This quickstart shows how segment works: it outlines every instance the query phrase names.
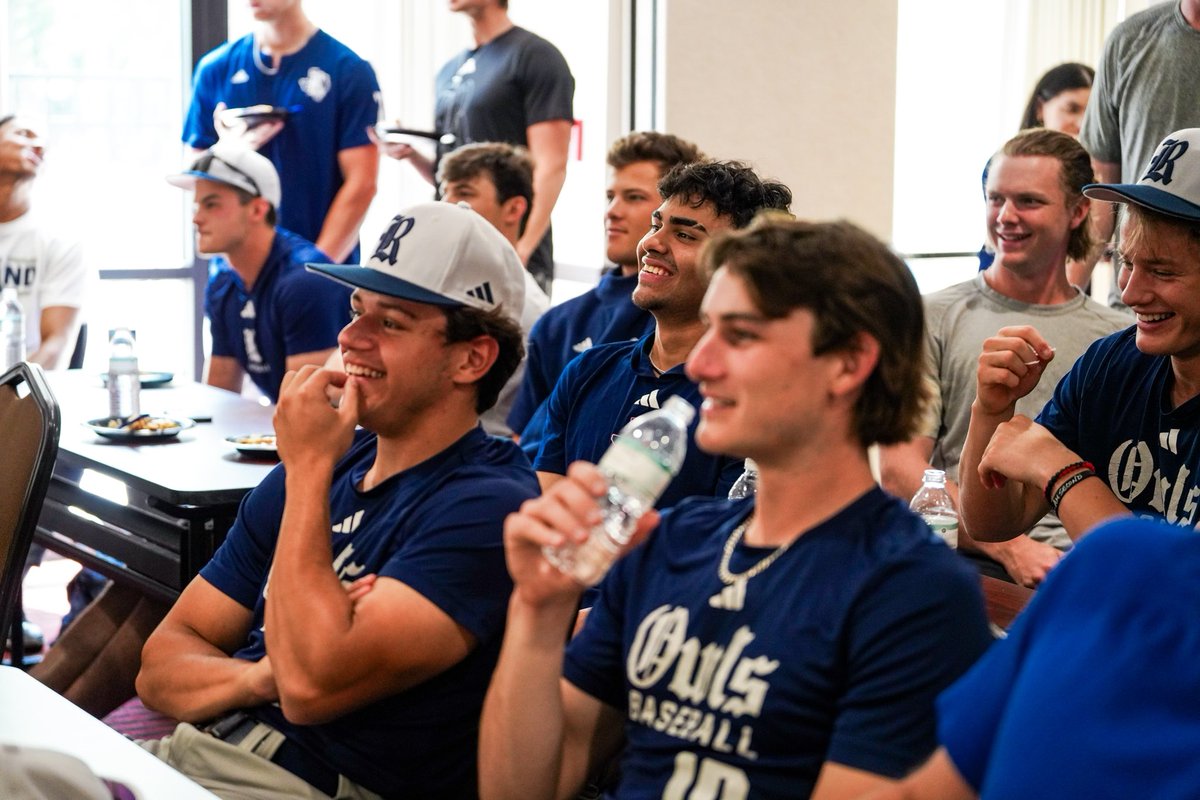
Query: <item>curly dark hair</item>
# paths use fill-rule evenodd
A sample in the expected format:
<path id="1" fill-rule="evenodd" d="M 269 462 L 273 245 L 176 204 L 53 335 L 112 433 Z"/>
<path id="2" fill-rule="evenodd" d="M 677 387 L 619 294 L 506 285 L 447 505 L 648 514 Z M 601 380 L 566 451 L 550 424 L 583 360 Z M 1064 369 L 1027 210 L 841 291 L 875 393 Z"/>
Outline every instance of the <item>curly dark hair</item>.
<path id="1" fill-rule="evenodd" d="M 658 186 L 659 192 L 663 199 L 682 198 L 690 207 L 698 208 L 707 203 L 712 205 L 717 215 L 731 218 L 733 228 L 745 228 L 761 210 L 772 209 L 787 212 L 792 200 L 792 194 L 789 188 L 780 182 L 762 179 L 748 166 L 742 162 L 710 160 L 678 165 L 660 180 Z"/>
<path id="2" fill-rule="evenodd" d="M 505 314 L 502 309 L 485 310 L 467 306 L 444 309 L 447 322 L 446 341 L 451 344 L 471 340 L 482 335 L 489 336 L 497 341 L 499 348 L 498 356 L 489 370 L 477 383 L 476 412 L 481 414 L 494 406 L 503 387 L 516 370 L 525 354 L 524 335 L 518 323 Z"/>
<path id="3" fill-rule="evenodd" d="M 814 356 L 854 347 L 855 337 L 862 332 L 876 340 L 880 346 L 878 363 L 866 381 L 854 409 L 854 433 L 863 445 L 905 442 L 914 433 L 931 392 L 924 378 L 924 333 L 923 304 L 915 280 L 904 262 L 872 235 L 849 222 L 812 222 L 786 219 L 777 214 L 764 214 L 745 231 L 721 231 L 701 254 L 701 265 L 710 277 L 719 267 L 742 280 L 756 308 L 768 319 L 782 319 L 798 308 L 808 309 L 816 319 L 811 337 Z"/>

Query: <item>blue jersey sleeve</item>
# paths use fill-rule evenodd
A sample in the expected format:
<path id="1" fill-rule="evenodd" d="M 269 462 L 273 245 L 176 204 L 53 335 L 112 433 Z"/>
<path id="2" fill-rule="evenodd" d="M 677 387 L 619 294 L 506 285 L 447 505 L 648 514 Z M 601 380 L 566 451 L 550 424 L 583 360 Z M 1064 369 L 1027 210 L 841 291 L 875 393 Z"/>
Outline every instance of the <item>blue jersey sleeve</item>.
<path id="1" fill-rule="evenodd" d="M 932 563 L 916 555 L 892 564 L 861 596 L 848 633 L 846 682 L 826 760 L 891 777 L 900 777 L 932 752 L 936 745 L 935 724 L 930 711 L 938 694 L 965 672 L 990 644 L 981 592 L 974 572 L 955 562 L 949 570 L 944 560 Z"/>
<path id="2" fill-rule="evenodd" d="M 199 573 L 206 581 L 244 607 L 253 611 L 270 569 L 283 508 L 284 492 L 284 471 L 281 464 L 270 472 L 258 486 L 243 498 L 234 523 L 220 547 Z"/>
<path id="3" fill-rule="evenodd" d="M 339 78 L 342 83 L 344 94 L 338 106 L 337 113 L 338 122 L 337 147 L 338 151 L 371 143 L 366 132 L 367 128 L 372 127 L 379 121 L 380 88 L 375 74 L 369 63 L 354 56 L 353 61 Z"/>
<path id="4" fill-rule="evenodd" d="M 572 401 L 576 392 L 576 379 L 580 372 L 582 356 L 571 361 L 564 370 L 562 375 L 542 407 L 538 410 L 538 414 L 544 414 L 544 419 L 540 420 L 536 455 L 533 459 L 534 470 L 564 475 L 567 469 L 566 437 L 570 420 Z"/>
<path id="5" fill-rule="evenodd" d="M 218 101 L 216 81 L 218 77 L 213 65 L 219 54 L 229 47 L 228 43 L 203 57 L 197 66 L 193 81 L 192 93 L 183 128 L 182 140 L 187 146 L 200 150 L 210 147 L 218 141 L 213 121 L 213 112 Z"/>
<path id="6" fill-rule="evenodd" d="M 502 528 L 504 518 L 536 493 L 531 485 L 465 470 L 437 492 L 438 502 L 429 503 L 410 521 L 415 532 L 392 556 L 380 574 L 400 581 L 427 598 L 482 642 L 501 634 L 511 587 L 503 551 Z"/>
<path id="7" fill-rule="evenodd" d="M 1118 333 L 1098 340 L 1089 346 L 1056 386 L 1053 395 L 1036 418 L 1036 422 L 1044 426 L 1065 446 L 1074 452 L 1079 453 L 1082 445 L 1080 423 L 1082 412 L 1082 403 L 1086 396 L 1095 389 L 1090 388 L 1093 369 L 1104 362 L 1109 351 L 1122 334 Z"/>
<path id="8" fill-rule="evenodd" d="M 546 323 L 547 316 L 543 316 L 536 321 L 530 333 L 526 349 L 526 368 L 512 407 L 507 418 L 507 423 L 512 430 L 521 434 L 524 440 L 524 430 L 541 404 L 553 388 L 553 379 L 546 374 L 547 361 L 546 356 L 547 349 L 543 339 L 548 329 Z"/>

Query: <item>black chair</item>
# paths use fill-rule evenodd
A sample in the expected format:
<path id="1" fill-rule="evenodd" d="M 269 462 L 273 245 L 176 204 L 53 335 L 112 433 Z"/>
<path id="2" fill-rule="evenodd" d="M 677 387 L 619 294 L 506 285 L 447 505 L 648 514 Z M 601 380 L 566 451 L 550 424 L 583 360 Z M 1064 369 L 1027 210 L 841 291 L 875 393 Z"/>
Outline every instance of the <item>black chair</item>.
<path id="1" fill-rule="evenodd" d="M 61 421 L 59 407 L 48 386 L 41 367 L 22 362 L 0 376 L 0 631 L 11 631 L 12 665 L 24 666 L 24 648 L 20 612 L 23 569 L 50 480 L 57 453 Z"/>

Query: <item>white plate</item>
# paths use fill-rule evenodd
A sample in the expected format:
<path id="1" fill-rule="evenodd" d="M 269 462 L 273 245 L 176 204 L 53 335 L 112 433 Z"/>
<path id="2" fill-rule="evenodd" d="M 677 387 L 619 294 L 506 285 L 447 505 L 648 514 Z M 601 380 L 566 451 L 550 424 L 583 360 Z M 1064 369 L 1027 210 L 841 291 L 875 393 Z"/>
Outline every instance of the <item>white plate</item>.
<path id="1" fill-rule="evenodd" d="M 125 440 L 162 439 L 176 436 L 183 430 L 194 427 L 195 421 L 189 418 L 180 419 L 161 415 L 151 415 L 152 420 L 165 420 L 171 422 L 172 426 L 154 430 L 148 429 L 131 430 L 112 427 L 108 424 L 115 418 L 109 417 L 90 420 L 84 424 L 99 436 L 112 439 Z"/>
<path id="2" fill-rule="evenodd" d="M 226 441 L 230 443 L 239 453 L 263 457 L 267 455 L 277 456 L 277 452 L 274 434 L 246 434 L 226 437 Z M 261 439 L 269 439 L 269 441 L 255 441 Z"/>

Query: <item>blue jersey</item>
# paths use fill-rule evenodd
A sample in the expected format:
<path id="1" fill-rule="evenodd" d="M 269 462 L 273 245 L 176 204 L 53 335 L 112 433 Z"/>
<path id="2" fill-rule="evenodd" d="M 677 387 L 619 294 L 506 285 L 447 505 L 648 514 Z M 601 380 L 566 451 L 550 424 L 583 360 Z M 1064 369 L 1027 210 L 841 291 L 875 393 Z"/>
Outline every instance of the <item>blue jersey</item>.
<path id="1" fill-rule="evenodd" d="M 1150 521 L 1122 519 L 1089 532 L 1050 574 L 1003 642 L 999 642 L 966 675 L 938 699 L 938 736 L 958 770 L 983 800 L 1030 798 L 1154 798 L 1158 800 L 1191 800 L 1200 794 L 1200 682 L 1200 629 L 1195 623 L 1195 609 L 1200 608 L 1200 539 L 1193 533 Z"/>
<path id="2" fill-rule="evenodd" d="M 209 264 L 210 277 L 205 292 L 205 312 L 210 321 L 214 356 L 234 357 L 263 393 L 275 403 L 285 373 L 287 356 L 334 348 L 341 329 L 349 323 L 350 288 L 305 270 L 305 263 L 327 261 L 328 257 L 309 242 L 288 231 L 277 228 L 267 259 L 251 290 L 247 291 L 239 275 L 221 256 L 214 257 Z"/>
<path id="3" fill-rule="evenodd" d="M 358 487 L 376 455 L 375 436 L 362 434 L 336 468 L 329 497 L 334 572 L 346 583 L 369 573 L 399 580 L 428 599 L 476 638 L 477 646 L 464 660 L 421 684 L 348 713 L 327 723 L 303 726 L 287 722 L 276 704 L 255 709 L 254 714 L 281 730 L 315 757 L 362 785 L 386 797 L 475 797 L 475 765 L 478 722 L 484 694 L 498 655 L 510 586 L 501 540 L 503 519 L 526 499 L 538 495 L 537 483 L 526 459 L 512 442 L 487 435 L 479 426 L 441 453 L 362 492 Z M 227 539 L 200 574 L 213 586 L 253 612 L 253 624 L 246 643 L 233 655 L 254 661 L 266 654 L 263 623 L 267 579 L 283 513 L 285 476 L 280 466 L 246 497 Z"/>
<path id="4" fill-rule="evenodd" d="M 1169 357 L 1146 355 L 1136 348 L 1136 328 L 1132 327 L 1095 342 L 1068 372 L 1037 419 L 1063 444 L 1092 464 L 1118 499 L 1137 515 L 1164 519 L 1170 523 L 1194 527 L 1200 519 L 1200 485 L 1196 479 L 1200 469 L 1200 397 L 1194 397 L 1176 408 L 1171 407 L 1172 368 Z"/>
<path id="5" fill-rule="evenodd" d="M 549 309 L 535 324 L 530 334 L 527 349 L 526 370 L 517 396 L 508 417 L 508 425 L 513 431 L 522 432 L 538 408 L 550 394 L 567 363 L 579 354 L 598 344 L 639 339 L 654 329 L 654 320 L 651 314 L 633 304 L 631 294 L 637 283 L 637 275 L 623 276 L 618 269 L 602 276 L 597 286 L 581 295 Z"/>
<path id="6" fill-rule="evenodd" d="M 636 342 L 614 342 L 592 348 L 570 362 L 547 401 L 544 431 L 537 442 L 522 440 L 522 447 L 537 447 L 534 469 L 564 475 L 570 463 L 579 460 L 597 463 L 610 445 L 614 436 L 633 418 L 661 407 L 669 397 L 679 395 L 697 408 L 701 401 L 698 386 L 685 375 L 683 365 L 678 365 L 657 377 L 648 355 L 654 336 L 653 332 Z M 673 479 L 657 504 L 657 508 L 665 509 L 690 496 L 724 496 L 743 470 L 743 460 L 707 454 L 695 444 L 694 436 L 699 420 L 698 413 L 689 427 L 687 453 L 679 474 Z"/>
<path id="7" fill-rule="evenodd" d="M 580 634 L 569 644 L 564 666 L 566 680 L 627 716 L 618 797 L 808 798 L 824 761 L 897 778 L 929 756 L 936 744 L 933 706 L 936 696 L 966 670 L 990 643 L 977 576 L 899 501 L 874 488 L 828 519 L 803 533 L 773 564 L 744 582 L 725 585 L 717 571 L 732 530 L 751 514 L 753 501 L 690 500 L 667 513 L 645 544 L 614 565 Z M 730 572 L 744 574 L 775 550 L 738 544 L 731 553 Z"/>
<path id="8" fill-rule="evenodd" d="M 365 129 L 376 124 L 379 114 L 379 85 L 370 65 L 327 33 L 318 30 L 298 52 L 281 57 L 277 72 L 267 75 L 256 62 L 253 34 L 225 43 L 204 56 L 196 67 L 192 96 L 183 128 L 183 142 L 192 147 L 205 150 L 217 141 L 212 112 L 219 101 L 231 109 L 263 104 L 293 109 L 282 130 L 259 151 L 273 162 L 281 180 L 282 202 L 278 211 L 280 225 L 312 241 L 317 241 L 328 210 L 343 181 L 337 153 L 345 149 L 370 144 Z M 358 263 L 358 247 L 347 257 L 347 263 Z M 271 57 L 262 56 L 256 60 L 270 69 Z"/>

